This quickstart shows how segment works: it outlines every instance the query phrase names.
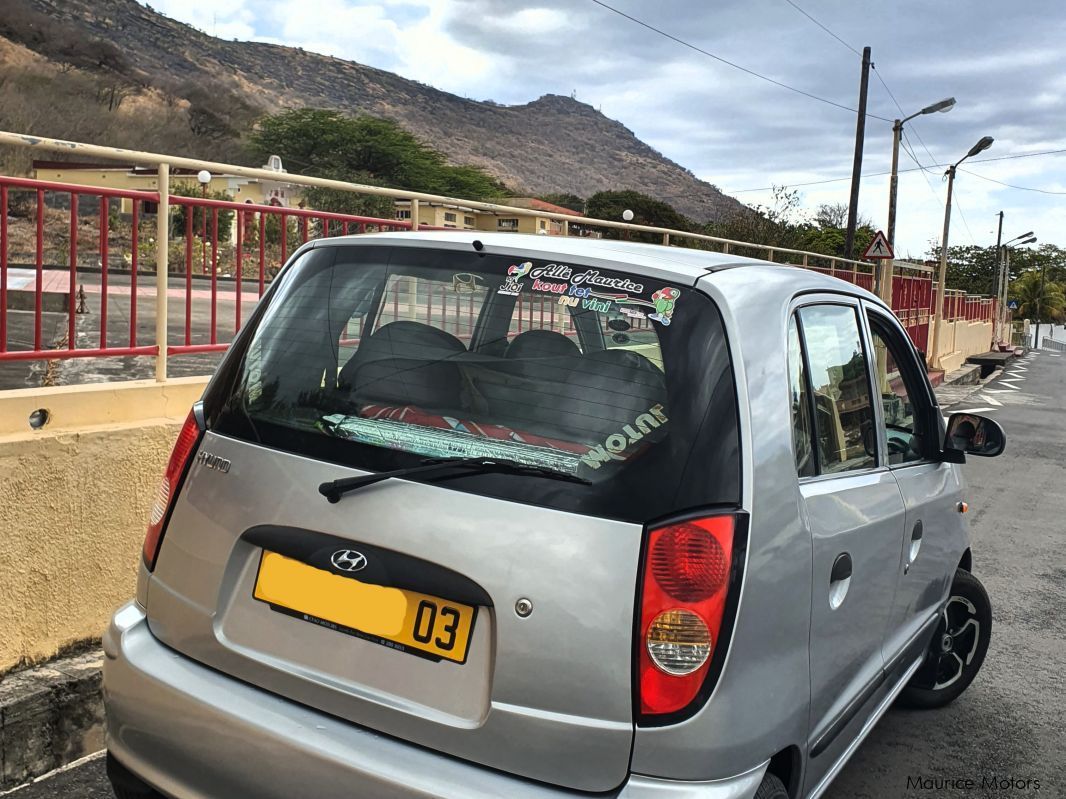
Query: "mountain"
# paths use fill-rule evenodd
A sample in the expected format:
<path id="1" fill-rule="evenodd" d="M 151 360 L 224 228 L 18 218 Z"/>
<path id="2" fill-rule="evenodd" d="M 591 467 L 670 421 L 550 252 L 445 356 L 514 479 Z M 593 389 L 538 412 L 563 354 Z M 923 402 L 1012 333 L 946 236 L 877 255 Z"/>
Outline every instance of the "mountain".
<path id="1" fill-rule="evenodd" d="M 97 99 L 114 111 L 116 83 L 131 126 L 139 116 L 128 108 L 155 105 L 179 111 L 195 136 L 177 139 L 176 147 L 218 153 L 220 138 L 233 137 L 260 115 L 291 107 L 322 107 L 391 118 L 457 163 L 480 166 L 523 195 L 567 192 L 586 197 L 600 190 L 631 189 L 666 199 L 682 213 L 700 222 L 724 219 L 745 207 L 639 140 L 628 128 L 573 98 L 549 94 L 524 105 L 508 106 L 470 100 L 361 64 L 278 45 L 220 40 L 130 0 L 4 0 L 7 21 L 0 20 L 0 33 L 55 67 L 51 79 L 55 88 L 79 75 L 96 74 Z M 133 142 L 108 142 L 133 147 Z"/>

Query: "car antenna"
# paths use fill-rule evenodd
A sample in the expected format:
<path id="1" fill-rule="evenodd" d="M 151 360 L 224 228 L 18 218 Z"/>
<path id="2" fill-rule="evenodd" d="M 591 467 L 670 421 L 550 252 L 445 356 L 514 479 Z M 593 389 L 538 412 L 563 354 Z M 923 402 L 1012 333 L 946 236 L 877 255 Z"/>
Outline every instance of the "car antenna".
<path id="1" fill-rule="evenodd" d="M 479 240 L 475 239 L 472 243 L 473 248 L 478 252 L 481 252 L 484 248 L 484 244 Z"/>

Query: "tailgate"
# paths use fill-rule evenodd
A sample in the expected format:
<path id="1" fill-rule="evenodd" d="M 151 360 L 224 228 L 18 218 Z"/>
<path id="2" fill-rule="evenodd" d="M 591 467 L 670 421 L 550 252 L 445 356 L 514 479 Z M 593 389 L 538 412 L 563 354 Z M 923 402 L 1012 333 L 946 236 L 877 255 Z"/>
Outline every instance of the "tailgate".
<path id="1" fill-rule="evenodd" d="M 631 681 L 633 608 L 641 539 L 641 526 L 466 493 L 439 485 L 390 480 L 360 490 L 331 505 L 316 490 L 320 482 L 361 473 L 208 432 L 200 449 L 232 463 L 226 474 L 195 460 L 172 513 L 147 598 L 152 633 L 174 649 L 232 676 L 353 723 L 491 767 L 579 790 L 604 791 L 622 784 L 627 774 L 633 733 Z M 532 612 L 521 618 L 514 609 L 520 598 L 531 602 Z"/>

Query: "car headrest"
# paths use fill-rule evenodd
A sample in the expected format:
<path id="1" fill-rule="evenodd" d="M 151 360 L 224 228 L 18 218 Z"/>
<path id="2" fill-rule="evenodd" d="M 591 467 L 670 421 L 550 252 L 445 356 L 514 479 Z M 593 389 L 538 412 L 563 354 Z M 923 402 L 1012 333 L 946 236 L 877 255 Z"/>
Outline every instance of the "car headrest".
<path id="1" fill-rule="evenodd" d="M 580 355 L 580 348 L 572 339 L 560 333 L 548 330 L 537 329 L 526 331 L 517 335 L 509 344 L 504 354 L 505 359 L 541 358 L 575 356 Z"/>
<path id="2" fill-rule="evenodd" d="M 412 404 L 427 408 L 458 408 L 461 379 L 454 359 L 467 351 L 465 345 L 455 336 L 426 324 L 408 321 L 399 321 L 384 325 L 363 342 L 357 352 L 341 371 L 338 383 L 349 390 L 357 400 Z"/>

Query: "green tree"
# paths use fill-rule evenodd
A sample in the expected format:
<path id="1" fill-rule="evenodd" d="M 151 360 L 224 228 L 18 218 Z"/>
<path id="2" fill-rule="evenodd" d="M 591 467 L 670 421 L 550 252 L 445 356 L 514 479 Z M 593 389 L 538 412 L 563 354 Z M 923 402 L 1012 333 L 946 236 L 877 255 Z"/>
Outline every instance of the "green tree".
<path id="1" fill-rule="evenodd" d="M 368 116 L 349 117 L 337 111 L 306 108 L 287 111 L 260 119 L 249 139 L 249 147 L 262 160 L 273 154 L 280 155 L 291 170 L 304 174 L 355 182 L 379 184 L 396 188 L 475 199 L 492 199 L 506 195 L 506 187 L 478 167 L 449 165 L 442 154 L 421 142 L 394 121 Z M 340 201 L 333 195 L 316 195 L 336 205 Z"/>
<path id="2" fill-rule="evenodd" d="M 1023 274 L 1011 285 L 1009 293 L 1011 299 L 1017 302 L 1019 307 L 1015 315 L 1019 318 L 1026 318 L 1039 322 L 1055 322 L 1066 318 L 1066 290 L 1062 284 L 1052 281 L 1039 270 L 1034 269 Z"/>
<path id="3" fill-rule="evenodd" d="M 1000 265 L 995 246 L 981 247 L 969 246 L 950 246 L 948 250 L 946 284 L 949 288 L 964 290 L 972 294 L 995 295 Z M 1012 283 L 1026 272 L 1046 270 L 1047 281 L 1061 283 L 1066 282 L 1066 251 L 1054 245 L 1045 244 L 1035 249 L 1024 248 L 1014 249 L 1010 251 L 1010 270 Z M 930 245 L 929 260 L 940 261 L 940 248 L 935 242 Z"/>
<path id="4" fill-rule="evenodd" d="M 541 195 L 538 199 L 572 210 L 582 213 L 585 213 L 585 200 L 582 198 L 572 193 L 552 193 Z"/>
<path id="5" fill-rule="evenodd" d="M 198 205 L 190 206 L 171 204 L 172 211 L 170 227 L 172 238 L 181 239 L 186 235 L 186 216 L 190 208 L 192 212 L 192 232 L 195 237 L 203 236 L 205 221 L 208 240 L 212 237 L 213 225 L 213 215 L 211 210 Z M 218 212 L 218 239 L 221 244 L 230 241 L 234 211 L 221 208 Z M 174 196 L 196 198 L 204 197 L 203 189 L 187 184 L 175 183 L 170 186 L 170 194 Z M 232 197 L 224 191 L 208 191 L 205 198 L 215 200 L 232 201 Z"/>
<path id="6" fill-rule="evenodd" d="M 630 210 L 634 213 L 633 223 L 636 224 L 684 230 L 693 230 L 693 223 L 667 203 L 633 190 L 598 192 L 587 199 L 587 216 L 609 220 L 622 221 L 622 215 L 625 210 Z M 662 237 L 658 234 L 638 234 L 629 235 L 629 238 L 651 242 L 660 242 Z M 604 230 L 604 236 L 610 238 L 620 238 L 621 231 L 611 228 Z"/>

